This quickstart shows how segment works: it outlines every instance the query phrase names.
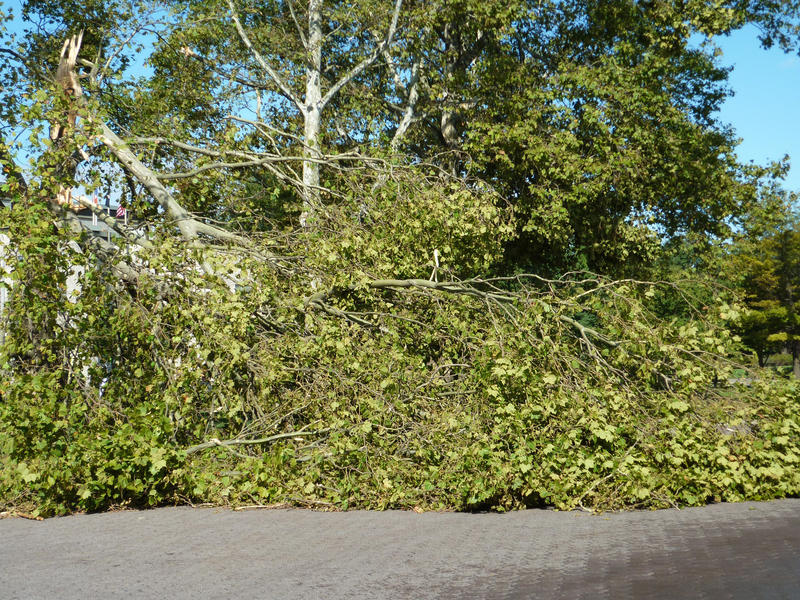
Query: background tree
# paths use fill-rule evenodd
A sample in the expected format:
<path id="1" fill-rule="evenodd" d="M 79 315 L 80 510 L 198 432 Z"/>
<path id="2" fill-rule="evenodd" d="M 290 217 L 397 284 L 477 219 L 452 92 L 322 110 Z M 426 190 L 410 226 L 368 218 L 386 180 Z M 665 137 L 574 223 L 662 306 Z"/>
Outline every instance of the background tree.
<path id="1" fill-rule="evenodd" d="M 741 331 L 743 341 L 757 353 L 760 366 L 764 365 L 769 354 L 786 349 L 791 353 L 795 379 L 800 377 L 800 310 L 798 293 L 800 282 L 800 224 L 794 206 L 797 199 L 781 195 L 768 204 L 770 211 L 755 216 L 749 223 L 749 228 L 734 250 L 734 263 L 738 278 L 737 282 L 744 291 L 749 310 L 742 318 Z"/>

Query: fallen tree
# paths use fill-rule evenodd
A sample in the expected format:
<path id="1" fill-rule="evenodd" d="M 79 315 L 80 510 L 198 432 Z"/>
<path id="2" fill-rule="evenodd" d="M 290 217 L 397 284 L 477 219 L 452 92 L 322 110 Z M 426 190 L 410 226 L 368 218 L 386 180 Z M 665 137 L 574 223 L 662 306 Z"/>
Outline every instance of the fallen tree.
<path id="1" fill-rule="evenodd" d="M 741 347 L 724 326 L 737 312 L 727 291 L 710 285 L 601 276 L 577 269 L 551 278 L 507 268 L 507 241 L 517 238 L 519 213 L 494 185 L 470 172 L 454 138 L 459 123 L 450 105 L 442 112 L 448 156 L 426 160 L 394 153 L 415 118 L 414 68 L 389 151 L 373 146 L 325 153 L 318 137 L 321 111 L 381 59 L 399 88 L 404 79 L 391 54 L 401 3 L 376 18 L 388 33 L 370 38 L 324 92 L 316 42 L 320 5 L 311 1 L 302 46 L 311 56 L 304 79 L 274 70 L 255 46 L 234 6 L 226 8 L 249 59 L 268 75 L 266 84 L 224 69 L 225 77 L 251 92 L 265 85 L 295 105 L 301 116 L 303 135 L 242 114 L 225 114 L 211 144 L 152 131 L 126 132 L 103 103 L 106 60 L 81 58 L 81 34 L 64 42 L 49 94 L 29 107 L 31 118 L 50 122 L 50 135 L 37 158 L 35 177 L 27 176 L 10 151 L 2 154 L 13 208 L 3 214 L 13 249 L 13 294 L 4 319 L 7 335 L 1 355 L 3 401 L 0 410 L 0 495 L 8 505 L 52 513 L 179 501 L 288 502 L 336 507 L 512 508 L 544 505 L 601 509 L 677 505 L 797 494 L 800 489 L 797 391 L 793 383 L 754 374 L 751 388 L 724 386 L 739 365 Z M 138 211 L 135 227 L 104 215 L 117 236 L 100 239 L 55 198 L 66 187 L 97 184 L 96 175 Z M 186 47 L 180 51 L 187 68 L 222 69 L 212 58 Z M 79 294 L 67 294 L 67 278 L 80 266 Z M 310 110 L 290 85 L 302 85 L 317 105 Z M 252 202 L 275 214 L 257 215 Z"/>

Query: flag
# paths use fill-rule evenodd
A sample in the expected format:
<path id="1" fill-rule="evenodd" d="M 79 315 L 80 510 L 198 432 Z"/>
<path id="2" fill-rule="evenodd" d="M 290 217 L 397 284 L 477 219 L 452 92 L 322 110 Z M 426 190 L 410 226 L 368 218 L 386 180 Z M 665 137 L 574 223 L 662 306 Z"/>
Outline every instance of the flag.
<path id="1" fill-rule="evenodd" d="M 125 220 L 126 225 L 127 223 L 127 213 L 126 208 L 121 205 L 119 205 L 116 211 L 116 217 L 117 219 L 124 218 Z"/>

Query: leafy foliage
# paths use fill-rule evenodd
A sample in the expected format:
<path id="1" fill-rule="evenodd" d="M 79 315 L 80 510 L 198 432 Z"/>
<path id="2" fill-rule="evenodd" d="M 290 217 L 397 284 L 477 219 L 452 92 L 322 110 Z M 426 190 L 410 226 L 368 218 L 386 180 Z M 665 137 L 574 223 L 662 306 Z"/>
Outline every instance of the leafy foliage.
<path id="1" fill-rule="evenodd" d="M 757 22 L 770 40 L 789 47 L 797 13 L 794 4 L 511 2 L 407 3 L 394 38 L 383 37 L 392 17 L 385 4 L 185 1 L 174 4 L 93 1 L 82 16 L 73 5 L 30 0 L 25 14 L 46 16 L 25 47 L 32 58 L 3 66 L 3 195 L 14 207 L 0 212 L 10 241 L 2 255 L 12 281 L 0 357 L 0 503 L 50 515 L 177 502 L 284 503 L 337 508 L 511 509 L 532 506 L 598 509 L 695 505 L 712 501 L 769 498 L 800 494 L 798 383 L 741 366 L 744 346 L 731 331 L 745 310 L 719 282 L 712 249 L 763 204 L 768 180 L 784 167 L 744 167 L 734 160 L 733 134 L 711 118 L 726 90 L 711 47 L 689 48 L 692 33 L 717 34 Z M 774 247 L 793 248 L 792 228 L 785 238 L 763 232 L 718 262 L 751 261 L 740 273 L 764 283 L 758 301 L 782 303 L 795 262 L 776 262 Z M 79 187 L 111 195 L 133 210 L 133 228 L 101 214 L 115 234 L 95 236 L 55 196 Z M 137 57 L 125 37 L 129 32 L 159 35 L 146 69 L 133 78 L 125 70 Z M 318 18 L 325 53 L 318 66 L 308 32 Z M 333 92 L 324 106 L 298 102 L 303 89 Z M 79 22 L 92 33 L 70 38 L 58 58 L 57 50 Z M 111 36 L 107 14 L 122 20 Z M 319 182 L 305 178 L 312 164 Z"/>
<path id="2" fill-rule="evenodd" d="M 50 248 L 37 244 L 23 250 L 40 258 L 30 268 L 14 271 L 28 276 L 21 293 L 15 293 L 6 345 L 0 436 L 3 442 L 2 496 L 10 506 L 35 507 L 43 514 L 188 500 L 260 504 L 285 502 L 334 507 L 497 509 L 547 505 L 601 509 L 700 504 L 713 500 L 764 498 L 797 493 L 798 428 L 796 387 L 755 376 L 752 389 L 722 386 L 735 366 L 722 357 L 736 349 L 719 316 L 730 317 L 727 305 L 713 306 L 678 328 L 652 313 L 661 285 L 605 281 L 589 275 L 553 280 L 520 277 L 462 281 L 439 271 L 440 281 L 416 280 L 410 292 L 396 281 L 367 280 L 353 258 L 338 257 L 352 275 L 318 283 L 330 290 L 305 305 L 293 303 L 304 280 L 343 238 L 316 232 L 310 238 L 287 239 L 286 257 L 316 245 L 307 270 L 288 277 L 255 258 L 235 263 L 260 285 L 232 293 L 223 279 L 214 282 L 185 267 L 168 245 L 149 261 L 157 274 L 131 298 L 101 269 L 87 263 L 79 299 L 65 297 L 64 285 L 44 285 L 64 263 L 63 235 L 52 235 Z M 407 233 L 396 228 L 382 232 L 402 251 Z M 45 330 L 22 317 L 36 309 L 36 323 L 70 324 Z M 11 213 L 29 227 L 36 209 Z M 41 290 L 61 291 L 58 298 L 42 303 Z"/>
<path id="3" fill-rule="evenodd" d="M 800 230 L 789 199 L 779 195 L 768 204 L 774 209 L 769 214 L 752 220 L 750 226 L 741 236 L 734 248 L 733 263 L 735 270 L 735 279 L 744 292 L 749 309 L 742 317 L 738 329 L 747 345 L 755 351 L 758 356 L 760 366 L 765 363 L 767 356 L 788 348 L 793 357 L 795 376 L 800 376 L 800 344 L 798 340 L 800 321 L 798 314 L 800 281 L 798 277 L 800 262 Z"/>

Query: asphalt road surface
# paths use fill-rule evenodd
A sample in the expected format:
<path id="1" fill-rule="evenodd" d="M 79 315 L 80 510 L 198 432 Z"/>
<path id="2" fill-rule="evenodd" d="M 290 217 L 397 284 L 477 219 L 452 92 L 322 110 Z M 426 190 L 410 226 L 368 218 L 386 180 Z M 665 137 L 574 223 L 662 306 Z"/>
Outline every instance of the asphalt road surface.
<path id="1" fill-rule="evenodd" d="M 232 511 L 221 509 L 174 508 L 64 517 L 39 522 L 16 518 L 0 520 L 0 599 L 241 599 L 567 599 L 629 598 L 654 599 L 800 599 L 800 499 L 764 503 L 720 504 L 702 508 L 596 515 L 535 510 L 502 514 L 383 512 L 322 513 L 303 510 Z"/>

